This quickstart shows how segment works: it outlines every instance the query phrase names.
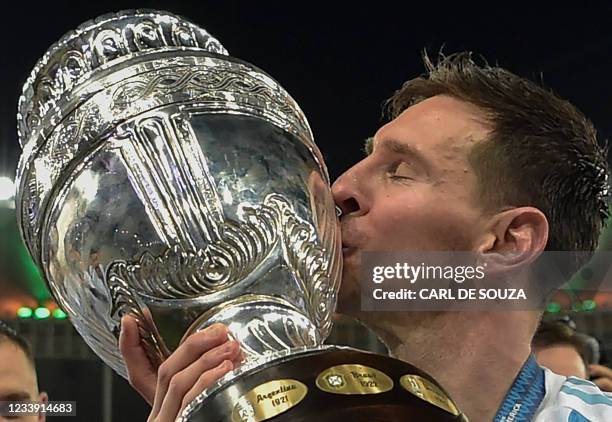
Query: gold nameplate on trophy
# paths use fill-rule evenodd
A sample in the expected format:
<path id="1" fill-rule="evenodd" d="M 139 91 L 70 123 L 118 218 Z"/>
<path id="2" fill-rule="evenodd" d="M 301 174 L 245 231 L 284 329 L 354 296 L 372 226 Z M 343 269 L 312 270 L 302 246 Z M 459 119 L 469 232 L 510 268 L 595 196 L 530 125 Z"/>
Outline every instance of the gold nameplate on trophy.
<path id="1" fill-rule="evenodd" d="M 254 388 L 240 398 L 234 408 L 232 414 L 232 422 L 259 422 L 267 420 L 284 412 L 295 406 L 303 400 L 308 391 L 308 387 L 299 381 L 291 379 L 283 379 L 266 382 Z"/>
<path id="2" fill-rule="evenodd" d="M 426 401 L 454 415 L 459 415 L 459 411 L 453 401 L 439 388 L 428 380 L 417 375 L 405 375 L 400 378 L 400 383 L 403 388 L 409 392 Z"/>
<path id="3" fill-rule="evenodd" d="M 377 394 L 386 392 L 392 390 L 394 385 L 393 381 L 389 376 L 378 370 L 367 366 L 356 364 L 344 364 L 331 367 L 319 374 L 316 380 L 317 387 L 323 391 L 335 394 L 356 395 Z"/>

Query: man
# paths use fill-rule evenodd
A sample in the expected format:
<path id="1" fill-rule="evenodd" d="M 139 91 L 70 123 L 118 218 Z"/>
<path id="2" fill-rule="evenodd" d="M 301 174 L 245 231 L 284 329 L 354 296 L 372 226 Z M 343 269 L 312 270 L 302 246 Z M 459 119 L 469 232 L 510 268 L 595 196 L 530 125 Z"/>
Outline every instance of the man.
<path id="1" fill-rule="evenodd" d="M 5 324 L 0 321 L 0 402 L 25 401 L 30 401 L 46 403 L 48 401 L 47 394 L 38 390 L 37 379 L 33 358 L 29 347 L 26 341 L 13 330 Z M 17 420 L 22 421 L 37 421 L 42 422 L 46 420 L 44 412 L 37 416 L 21 416 L 19 417 L 0 415 L 0 421 L 9 420 L 13 421 Z"/>
<path id="2" fill-rule="evenodd" d="M 590 363 L 589 354 L 590 348 L 589 344 L 585 341 L 585 337 L 580 336 L 569 326 L 563 322 L 555 321 L 543 321 L 538 328 L 532 342 L 532 349 L 539 364 L 544 367 L 551 369 L 554 373 L 565 376 L 572 376 L 584 379 L 588 379 L 588 367 Z"/>
<path id="3" fill-rule="evenodd" d="M 538 328 L 532 342 L 532 348 L 539 365 L 548 368 L 557 374 L 582 378 L 591 379 L 603 392 L 612 392 L 612 369 L 598 363 L 600 358 L 599 345 L 597 339 L 576 331 L 576 323 L 567 316 L 559 320 L 553 321 L 543 321 Z"/>
<path id="4" fill-rule="evenodd" d="M 408 81 L 390 100 L 391 122 L 380 128 L 366 146 L 368 155 L 339 178 L 333 186 L 334 198 L 343 211 L 342 226 L 344 269 L 338 309 L 367 323 L 388 345 L 393 355 L 430 373 L 445 388 L 470 421 L 532 420 L 543 421 L 612 420 L 612 400 L 588 381 L 576 381 L 542 371 L 531 357 L 530 344 L 542 312 L 536 311 L 474 312 L 361 312 L 359 282 L 361 256 L 363 251 L 470 251 L 478 254 L 501 274 L 532 265 L 544 251 L 594 251 L 605 218 L 606 162 L 591 123 L 573 106 L 545 90 L 502 69 L 476 65 L 466 53 L 441 59 L 436 65 L 425 59 L 429 75 Z M 144 364 L 133 320 L 126 318 L 121 345 L 132 383 L 153 405 L 151 420 L 169 420 L 211 380 L 231 369 L 239 351 L 220 326 L 194 335 L 160 367 L 159 376 Z M 533 378 L 528 391 L 516 392 L 525 376 Z M 584 262 L 573 262 L 574 271 Z"/>

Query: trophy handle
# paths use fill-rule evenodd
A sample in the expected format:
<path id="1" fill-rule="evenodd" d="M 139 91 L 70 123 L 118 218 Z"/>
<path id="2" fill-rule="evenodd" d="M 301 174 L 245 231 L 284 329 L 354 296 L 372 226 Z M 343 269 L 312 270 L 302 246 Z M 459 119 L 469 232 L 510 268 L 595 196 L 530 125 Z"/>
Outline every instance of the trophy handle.
<path id="1" fill-rule="evenodd" d="M 126 315 L 131 315 L 137 322 L 140 339 L 146 354 L 150 362 L 154 368 L 158 368 L 165 359 L 169 357 L 170 353 L 159 333 L 152 319 L 151 313 L 147 307 L 129 287 L 122 276 L 127 267 L 127 263 L 123 261 L 115 261 L 108 269 L 106 276 L 106 282 L 110 292 L 112 305 L 111 306 L 110 316 L 117 324 L 113 332 L 116 338 L 119 338 L 121 323 L 121 318 Z"/>

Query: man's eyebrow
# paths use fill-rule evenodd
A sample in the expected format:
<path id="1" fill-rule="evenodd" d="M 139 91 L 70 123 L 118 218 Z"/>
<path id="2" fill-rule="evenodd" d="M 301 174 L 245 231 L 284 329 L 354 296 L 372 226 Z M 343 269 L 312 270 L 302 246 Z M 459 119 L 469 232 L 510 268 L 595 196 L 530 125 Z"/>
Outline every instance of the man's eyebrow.
<path id="1" fill-rule="evenodd" d="M 9 393 L 5 395 L 0 395 L 0 401 L 23 401 L 30 400 L 30 395 L 29 393 L 24 391 L 25 392 L 21 392 Z"/>
<path id="2" fill-rule="evenodd" d="M 386 149 L 394 153 L 410 157 L 416 162 L 424 166 L 427 171 L 429 171 L 431 167 L 431 163 L 422 153 L 413 147 L 403 142 L 393 139 L 384 139 L 381 141 L 377 142 L 377 148 Z M 367 155 L 372 154 L 374 147 L 374 137 L 370 137 L 366 139 L 364 146 L 364 150 Z"/>

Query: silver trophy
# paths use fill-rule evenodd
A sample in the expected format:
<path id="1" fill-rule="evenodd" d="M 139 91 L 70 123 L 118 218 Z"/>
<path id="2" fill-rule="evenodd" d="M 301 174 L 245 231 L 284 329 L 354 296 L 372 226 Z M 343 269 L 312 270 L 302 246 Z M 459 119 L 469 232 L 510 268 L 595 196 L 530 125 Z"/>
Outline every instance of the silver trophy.
<path id="1" fill-rule="evenodd" d="M 244 363 L 198 397 L 184 412 L 184 419 L 250 421 L 267 419 L 298 405 L 313 388 L 295 377 L 248 377 L 265 369 L 331 352 L 352 353 L 345 349 L 321 346 L 330 331 L 341 271 L 339 231 L 326 168 L 301 109 L 280 85 L 260 69 L 230 56 L 221 44 L 207 32 L 184 19 L 165 12 L 138 10 L 101 16 L 66 34 L 41 57 L 26 83 L 19 103 L 18 130 L 23 151 L 18 170 L 17 216 L 25 243 L 48 283 L 51 292 L 89 346 L 116 372 L 127 376 L 118 346 L 121 316 L 131 314 L 137 318 L 142 341 L 151 362 L 158 366 L 187 336 L 216 322 L 224 323 L 243 349 Z M 332 390 L 341 378 L 337 370 L 324 380 Z M 273 401 L 282 396 L 290 396 L 286 404 Z M 287 393 L 276 398 L 267 391 Z M 207 400 L 207 412 L 198 411 Z"/>

